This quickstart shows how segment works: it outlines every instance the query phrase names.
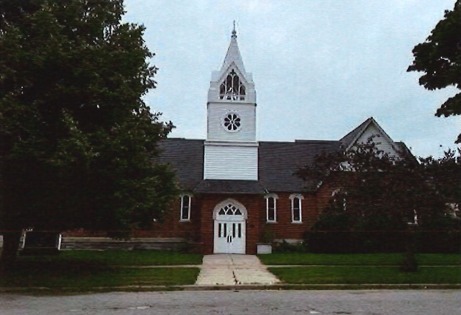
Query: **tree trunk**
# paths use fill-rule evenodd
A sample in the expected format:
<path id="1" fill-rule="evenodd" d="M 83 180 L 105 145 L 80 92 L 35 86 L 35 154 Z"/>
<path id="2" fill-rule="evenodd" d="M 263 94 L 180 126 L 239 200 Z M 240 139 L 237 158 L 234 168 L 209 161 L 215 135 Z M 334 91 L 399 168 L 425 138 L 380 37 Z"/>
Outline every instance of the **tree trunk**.
<path id="1" fill-rule="evenodd" d="M 418 262 L 417 262 L 415 253 L 416 249 L 416 241 L 415 232 L 414 232 L 412 227 L 408 227 L 406 238 L 406 248 L 402 262 L 400 266 L 400 270 L 404 272 L 417 272 L 418 270 Z"/>
<path id="2" fill-rule="evenodd" d="M 3 247 L 2 254 L 0 260 L 0 265 L 3 270 L 8 270 L 14 263 L 16 259 L 20 243 L 21 231 L 14 231 L 12 232 L 5 232 L 3 235 Z"/>

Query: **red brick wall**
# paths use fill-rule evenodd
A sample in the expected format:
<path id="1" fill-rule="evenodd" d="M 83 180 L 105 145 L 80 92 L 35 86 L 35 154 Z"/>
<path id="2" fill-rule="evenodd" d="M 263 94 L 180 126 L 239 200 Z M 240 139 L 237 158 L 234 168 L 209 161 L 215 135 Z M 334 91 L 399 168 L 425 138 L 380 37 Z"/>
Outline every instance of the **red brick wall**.
<path id="1" fill-rule="evenodd" d="M 193 197 L 191 200 L 191 206 L 190 221 L 180 221 L 180 201 L 179 197 L 175 202 L 173 202 L 171 207 L 165 214 L 162 220 L 153 224 L 152 230 L 145 230 L 136 232 L 139 237 L 142 232 L 142 236 L 161 237 L 181 237 L 193 242 L 200 242 L 200 234 L 201 212 L 196 210 L 200 209 L 200 200 Z"/>
<path id="2" fill-rule="evenodd" d="M 302 222 L 298 223 L 292 223 L 292 217 L 290 193 L 277 193 L 277 220 L 273 223 L 266 223 L 265 210 L 265 203 L 263 211 L 265 216 L 261 218 L 260 224 L 272 233 L 275 239 L 302 239 L 304 232 L 312 226 L 318 215 L 317 204 L 315 196 L 311 194 L 304 194 L 302 201 Z"/>
<path id="3" fill-rule="evenodd" d="M 180 205 L 179 200 L 173 204 L 172 208 L 164 218 L 164 221 L 155 223 L 153 229 L 149 231 L 138 231 L 137 236 L 170 237 L 183 237 L 193 242 L 200 243 L 204 254 L 212 254 L 214 245 L 214 227 L 213 212 L 217 204 L 227 199 L 233 199 L 244 205 L 248 212 L 248 218 L 246 224 L 246 254 L 256 254 L 256 244 L 262 241 L 265 230 L 269 230 L 275 239 L 296 239 L 301 240 L 305 231 L 311 228 L 316 221 L 323 208 L 327 205 L 333 189 L 332 185 L 324 184 L 316 194 L 303 194 L 302 207 L 302 223 L 292 223 L 290 193 L 277 193 L 277 223 L 266 223 L 266 202 L 263 195 L 239 195 L 217 194 L 196 195 L 192 198 L 191 217 L 190 222 L 180 222 L 179 218 L 180 212 Z"/>
<path id="4" fill-rule="evenodd" d="M 266 202 L 264 196 L 260 195 L 204 195 L 200 197 L 201 201 L 201 240 L 203 244 L 203 253 L 208 254 L 213 253 L 214 231 L 213 210 L 217 204 L 229 198 L 236 200 L 245 206 L 248 212 L 248 218 L 246 224 L 246 254 L 252 254 L 256 253 L 256 244 L 262 241 L 263 235 L 267 229 L 272 234 L 275 239 L 297 239 L 301 240 L 305 231 L 311 228 L 316 221 L 320 212 L 319 205 L 324 207 L 331 193 L 331 189 L 325 186 L 320 193 L 321 199 L 318 203 L 317 195 L 311 194 L 303 194 L 304 198 L 302 201 L 302 223 L 292 223 L 291 204 L 290 193 L 279 193 L 277 201 L 277 223 L 266 223 Z"/>
<path id="5" fill-rule="evenodd" d="M 180 202 L 179 198 L 173 203 L 161 222 L 153 222 L 151 229 L 133 231 L 135 237 L 177 237 L 184 238 L 199 245 L 199 251 L 205 254 L 212 254 L 214 243 L 214 227 L 213 212 L 216 205 L 225 200 L 231 198 L 242 204 L 248 210 L 248 218 L 246 224 L 246 254 L 256 254 L 256 244 L 261 241 L 266 230 L 276 239 L 296 239 L 301 240 L 305 231 L 311 228 L 316 221 L 321 211 L 328 203 L 335 186 L 333 181 L 329 184 L 323 184 L 315 194 L 303 194 L 302 207 L 302 223 L 292 223 L 290 193 L 277 193 L 277 222 L 271 223 L 266 223 L 266 201 L 263 195 L 241 195 L 215 194 L 197 195 L 192 197 L 190 221 L 180 222 Z M 89 236 L 89 231 L 74 231 L 68 235 L 79 236 Z"/>

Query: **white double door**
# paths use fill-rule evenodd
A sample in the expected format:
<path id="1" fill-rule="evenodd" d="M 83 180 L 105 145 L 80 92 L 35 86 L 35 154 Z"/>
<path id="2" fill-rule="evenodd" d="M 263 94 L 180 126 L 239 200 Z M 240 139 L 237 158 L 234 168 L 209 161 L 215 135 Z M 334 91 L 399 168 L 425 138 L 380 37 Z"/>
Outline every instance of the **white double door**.
<path id="1" fill-rule="evenodd" d="M 214 253 L 228 253 L 245 254 L 245 248 L 246 243 L 245 239 L 246 226 L 244 217 L 241 215 L 218 215 L 214 223 Z"/>

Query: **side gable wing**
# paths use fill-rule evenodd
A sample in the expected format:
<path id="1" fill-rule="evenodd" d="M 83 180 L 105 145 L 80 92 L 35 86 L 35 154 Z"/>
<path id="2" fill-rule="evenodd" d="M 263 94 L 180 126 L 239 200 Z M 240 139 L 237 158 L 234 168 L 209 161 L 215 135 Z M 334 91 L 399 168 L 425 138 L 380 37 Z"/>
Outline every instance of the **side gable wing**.
<path id="1" fill-rule="evenodd" d="M 355 144 L 365 143 L 372 137 L 378 149 L 379 149 L 392 156 L 401 156 L 401 146 L 394 142 L 390 137 L 382 128 L 376 121 L 372 116 L 364 122 L 340 140 L 343 146 L 346 151 L 351 149 Z"/>

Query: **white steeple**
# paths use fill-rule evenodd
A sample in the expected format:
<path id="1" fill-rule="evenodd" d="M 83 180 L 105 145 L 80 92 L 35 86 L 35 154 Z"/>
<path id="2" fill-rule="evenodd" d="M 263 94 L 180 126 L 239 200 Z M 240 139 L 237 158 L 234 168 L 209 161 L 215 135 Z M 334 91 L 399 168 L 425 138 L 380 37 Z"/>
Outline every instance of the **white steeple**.
<path id="1" fill-rule="evenodd" d="M 256 93 L 251 73 L 246 73 L 237 41 L 237 34 L 234 23 L 230 43 L 220 71 L 213 71 L 208 93 L 207 108 L 207 137 L 204 148 L 204 179 L 243 180 L 258 180 L 258 144 L 256 140 Z"/>
<path id="2" fill-rule="evenodd" d="M 237 41 L 237 34 L 234 21 L 234 27 L 231 36 L 231 40 L 227 52 L 220 70 L 218 71 L 213 71 L 208 96 L 208 102 L 232 100 L 237 101 L 242 101 L 250 103 L 256 103 L 256 95 L 253 81 L 252 74 L 246 72 Z"/>

